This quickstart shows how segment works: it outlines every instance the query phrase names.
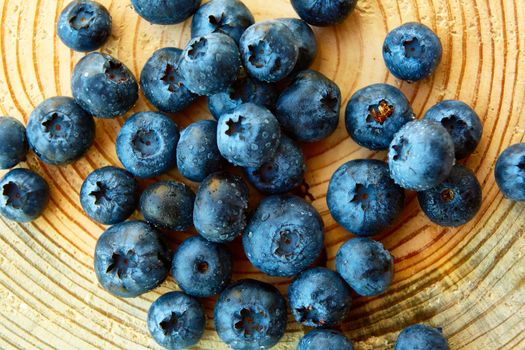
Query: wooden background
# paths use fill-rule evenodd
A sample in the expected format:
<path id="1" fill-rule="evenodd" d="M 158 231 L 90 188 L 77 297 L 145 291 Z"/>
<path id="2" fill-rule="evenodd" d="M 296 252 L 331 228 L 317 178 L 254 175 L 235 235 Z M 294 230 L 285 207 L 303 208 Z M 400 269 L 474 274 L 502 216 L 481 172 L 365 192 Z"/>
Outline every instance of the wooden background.
<path id="1" fill-rule="evenodd" d="M 345 23 L 332 28 L 316 29 L 320 50 L 314 66 L 339 84 L 345 104 L 355 90 L 370 83 L 387 82 L 398 86 L 407 94 L 418 116 L 440 100 L 447 98 L 462 99 L 476 109 L 484 124 L 484 134 L 479 150 L 465 161 L 476 173 L 483 187 L 484 202 L 479 215 L 468 225 L 454 230 L 437 227 L 424 218 L 412 193 L 402 219 L 391 232 L 378 237 L 396 257 L 396 279 L 389 293 L 379 298 L 356 298 L 351 317 L 342 328 L 360 349 L 391 349 L 397 333 L 410 324 L 420 322 L 443 327 L 452 349 L 525 349 L 525 270 L 524 205 L 504 199 L 494 182 L 493 167 L 497 156 L 507 145 L 522 141 L 525 129 L 524 99 L 525 87 L 525 0 L 359 0 L 358 8 Z M 146 329 L 146 313 L 151 302 L 161 294 L 177 288 L 171 278 L 158 289 L 140 298 L 125 300 L 113 297 L 98 287 L 92 267 L 92 256 L 96 240 L 104 228 L 88 219 L 81 210 L 78 197 L 82 181 L 92 170 L 110 164 L 119 164 L 114 147 L 115 138 L 125 118 L 98 121 L 96 142 L 85 158 L 72 165 L 63 167 L 44 166 L 31 154 L 26 165 L 45 177 L 51 185 L 51 202 L 43 216 L 31 224 L 17 224 L 0 219 L 0 349 L 158 349 Z M 0 112 L 26 121 L 34 107 L 45 99 L 57 95 L 70 95 L 70 77 L 73 66 L 83 55 L 68 50 L 55 35 L 55 22 L 67 0 L 0 0 Z M 387 72 L 381 57 L 382 41 L 389 30 L 407 21 L 420 21 L 434 29 L 443 41 L 444 55 L 442 63 L 433 78 L 411 85 L 397 81 Z M 103 50 L 121 59 L 137 76 L 145 62 L 155 49 L 166 46 L 183 46 L 190 36 L 189 22 L 174 26 L 153 26 L 140 19 L 132 10 L 128 0 L 101 0 L 114 17 L 113 35 Z M 348 137 L 341 118 L 340 127 L 328 140 L 305 148 L 309 170 L 307 177 L 314 204 L 323 216 L 326 226 L 326 256 L 329 267 L 334 267 L 334 256 L 339 246 L 350 237 L 329 215 L 325 201 L 325 194 L 330 176 L 338 166 L 351 159 L 366 157 L 385 159 L 385 153 L 373 153 L 357 146 Z M 295 15 L 288 0 L 244 0 L 258 20 Z M 238 251 L 236 258 L 234 279 L 250 276 L 275 283 L 284 294 L 289 280 L 268 278 L 255 271 Z M 212 314 L 213 300 L 204 303 L 209 317 L 206 333 L 198 349 L 225 349 L 213 330 Z M 209 115 L 204 99 L 199 104 L 173 117 L 181 127 Z M 275 349 L 292 349 L 306 330 L 291 321 L 287 334 Z M 188 234 L 169 234 L 174 247 Z M 133 111 L 150 109 L 142 98 Z M 181 178 L 174 170 L 166 177 Z"/>

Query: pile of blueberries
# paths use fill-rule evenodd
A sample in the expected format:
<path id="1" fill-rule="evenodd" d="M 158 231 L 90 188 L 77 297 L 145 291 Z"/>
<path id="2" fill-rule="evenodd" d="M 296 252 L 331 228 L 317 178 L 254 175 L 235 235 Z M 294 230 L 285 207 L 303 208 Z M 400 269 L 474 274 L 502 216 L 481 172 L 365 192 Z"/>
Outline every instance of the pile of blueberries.
<path id="1" fill-rule="evenodd" d="M 227 244 L 241 235 L 246 256 L 255 267 L 270 276 L 295 277 L 288 290 L 288 304 L 295 321 L 317 329 L 302 337 L 298 350 L 332 349 L 347 350 L 354 347 L 342 333 L 331 329 L 347 317 L 351 306 L 351 291 L 366 297 L 384 294 L 393 280 L 394 259 L 381 243 L 368 238 L 386 230 L 399 218 L 404 206 L 405 190 L 416 191 L 420 206 L 431 221 L 443 226 L 460 226 L 471 220 L 481 208 L 481 187 L 473 172 L 455 161 L 465 158 L 475 150 L 482 137 L 482 123 L 474 111 L 463 102 L 450 100 L 436 104 L 418 121 L 405 95 L 393 85 L 374 84 L 356 91 L 346 106 L 345 120 L 348 133 L 357 144 L 372 150 L 388 150 L 388 162 L 366 159 L 348 161 L 333 174 L 327 194 L 327 205 L 336 222 L 358 237 L 345 242 L 336 255 L 336 272 L 315 265 L 323 249 L 323 221 L 313 205 L 289 193 L 304 183 L 305 160 L 298 142 L 315 142 L 329 137 L 338 125 L 341 101 L 339 86 L 319 72 L 308 69 L 316 56 L 316 37 L 309 25 L 326 26 L 343 21 L 356 6 L 356 0 L 291 0 L 301 19 L 277 19 L 256 23 L 249 9 L 239 0 L 211 0 L 201 5 L 201 0 L 131 0 L 134 9 L 151 24 L 176 24 L 192 16 L 192 39 L 183 50 L 169 47 L 157 50 L 145 64 L 140 79 L 140 91 L 159 112 L 138 112 L 126 120 L 116 140 L 116 152 L 124 168 L 109 166 L 94 171 L 84 180 L 80 195 L 81 206 L 92 220 L 111 226 L 98 238 L 93 266 L 102 288 L 119 297 L 136 297 L 160 285 L 171 272 L 182 292 L 168 292 L 153 303 L 148 314 L 148 328 L 155 341 L 170 350 L 194 346 L 204 333 L 205 313 L 197 298 L 218 295 L 213 321 L 219 337 L 233 349 L 265 349 L 274 346 L 286 332 L 287 302 L 275 287 L 253 279 L 231 283 L 232 257 Z M 26 128 L 14 118 L 0 117 L 0 168 L 9 169 L 24 161 L 29 147 L 46 164 L 62 165 L 74 162 L 85 154 L 95 139 L 95 118 L 113 118 L 124 115 L 137 103 L 139 85 L 130 70 L 115 57 L 94 51 L 77 62 L 71 81 L 73 97 L 51 97 L 33 110 Z M 383 45 L 383 58 L 392 75 L 410 83 L 430 77 L 442 58 L 441 40 L 425 25 L 410 22 L 390 31 Z M 111 33 L 111 18 L 106 8 L 92 0 L 74 0 L 63 11 L 58 22 L 58 35 L 67 46 L 80 52 L 100 49 Z M 44 179 L 29 169 L 18 168 L 8 172 L 0 181 L 0 214 L 13 221 L 28 222 L 41 215 L 49 198 L 49 187 Z M 525 144 L 516 144 L 504 151 L 496 165 L 496 180 L 504 195 L 514 200 L 525 201 Z M 394 349 L 449 349 L 440 329 L 416 324 L 400 332 Z M 198 96 L 207 96 L 209 109 L 216 120 L 199 120 L 181 131 L 168 114 L 178 112 L 195 102 Z M 196 194 L 186 184 L 171 180 L 151 183 L 139 197 L 137 179 L 156 177 L 176 167 L 189 180 L 200 183 Z M 186 239 L 172 255 L 164 242 L 161 230 L 184 231 L 194 226 L 199 234 Z M 267 195 L 253 212 L 248 209 L 249 190 L 244 178 L 231 172 L 234 166 L 244 168 L 245 178 L 259 191 Z M 126 221 L 138 207 L 145 221 Z"/>

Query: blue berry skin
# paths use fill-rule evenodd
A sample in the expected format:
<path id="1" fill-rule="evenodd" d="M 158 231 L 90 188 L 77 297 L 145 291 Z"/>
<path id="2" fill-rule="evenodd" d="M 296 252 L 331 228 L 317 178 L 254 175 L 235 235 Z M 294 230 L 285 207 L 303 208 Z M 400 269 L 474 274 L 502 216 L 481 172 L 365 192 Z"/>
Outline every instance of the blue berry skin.
<path id="1" fill-rule="evenodd" d="M 347 230 L 358 236 L 372 236 L 389 227 L 400 215 L 404 206 L 404 190 L 391 179 L 387 164 L 382 161 L 367 159 L 351 160 L 343 165 L 332 175 L 327 194 L 327 203 L 331 214 L 336 221 Z"/>
<path id="2" fill-rule="evenodd" d="M 270 110 L 274 109 L 276 100 L 278 96 L 277 91 L 274 85 L 245 77 L 237 81 L 224 91 L 217 94 L 212 95 L 208 97 L 208 107 L 214 118 L 218 120 L 223 114 L 229 113 L 242 104 L 250 102 Z"/>
<path id="3" fill-rule="evenodd" d="M 28 150 L 28 146 L 25 127 L 21 122 L 14 118 L 10 117 L 0 117 L 0 169 L 10 169 L 26 159 L 26 155 Z"/>
<path id="4" fill-rule="evenodd" d="M 76 51 L 86 52 L 95 50 L 103 46 L 111 34 L 112 22 L 110 14 L 106 8 L 97 2 L 89 0 L 74 0 L 62 11 L 57 24 L 57 34 L 65 45 Z"/>
<path id="5" fill-rule="evenodd" d="M 88 150 L 94 142 L 95 134 L 95 123 L 93 117 L 87 113 L 70 97 L 54 97 L 44 101 L 31 113 L 26 132 L 29 145 L 33 151 L 43 162 L 54 165 L 63 165 L 71 163 L 82 157 Z"/>
<path id="6" fill-rule="evenodd" d="M 336 270 L 354 291 L 359 295 L 368 297 L 380 295 L 387 291 L 394 277 L 394 257 L 385 249 L 381 243 L 367 238 L 356 238 L 348 241 L 341 246 L 336 256 Z"/>
<path id="7" fill-rule="evenodd" d="M 249 191 L 241 177 L 225 172 L 218 172 L 207 177 L 200 185 L 197 192 L 194 207 L 193 215 L 194 225 L 198 233 L 206 239 L 210 241 L 219 243 L 231 241 L 242 233 L 247 224 L 247 215 Z"/>
<path id="8" fill-rule="evenodd" d="M 306 326 L 319 328 L 336 325 L 347 317 L 350 311 L 351 301 L 350 288 L 342 278 L 335 272 L 323 267 L 317 267 L 305 271 L 298 275 L 288 288 L 288 294 L 289 304 L 292 314 L 296 321 Z"/>
<path id="9" fill-rule="evenodd" d="M 410 122 L 404 125 L 394 137 L 390 145 L 388 154 L 390 171 L 392 177 L 397 184 L 406 189 L 418 191 L 423 191 L 436 186 L 447 178 L 455 162 L 454 144 L 450 135 L 444 127 L 439 123 L 429 120 L 423 119 Z"/>
<path id="10" fill-rule="evenodd" d="M 131 3 L 135 11 L 143 18 L 153 24 L 169 25 L 183 22 L 192 15 L 200 7 L 201 0 L 131 0 Z"/>
<path id="11" fill-rule="evenodd" d="M 182 82 L 181 76 L 178 71 L 178 64 L 182 51 L 177 48 L 163 48 L 156 51 L 147 61 L 142 70 L 140 78 L 140 83 L 142 91 L 148 101 L 161 111 L 171 113 L 176 113 L 191 105 L 198 97 L 187 89 Z"/>
<path id="12" fill-rule="evenodd" d="M 231 279 L 232 271 L 232 257 L 230 253 L 224 245 L 217 243 L 210 242 L 200 236 L 187 237 L 174 254 L 172 266 L 172 273 L 178 285 L 185 293 L 198 297 L 210 297 L 219 293 L 228 285 Z"/>
<path id="13" fill-rule="evenodd" d="M 78 104 L 85 110 L 94 116 L 102 118 L 112 118 L 123 115 L 134 106 L 138 98 L 138 85 L 135 78 L 129 69 L 121 62 L 112 56 L 98 52 L 92 52 L 81 59 L 76 65 L 73 72 L 71 85 L 73 96 Z"/>
<path id="14" fill-rule="evenodd" d="M 299 186 L 304 181 L 304 174 L 306 167 L 304 157 L 301 149 L 296 143 L 286 136 L 282 135 L 280 144 L 273 158 L 256 168 L 245 168 L 246 175 L 251 184 L 255 186 L 260 191 L 267 194 L 275 194 L 286 193 Z"/>
<path id="15" fill-rule="evenodd" d="M 140 198 L 140 210 L 144 217 L 144 219 L 152 225 L 176 231 L 184 231 L 190 228 L 193 224 L 193 210 L 195 195 L 193 191 L 186 185 L 182 183 L 174 181 L 159 181 L 148 186 L 143 192 Z"/>
<path id="16" fill-rule="evenodd" d="M 308 333 L 302 337 L 298 345 L 297 350 L 317 350 L 321 349 L 338 350 L 355 350 L 351 342 L 345 335 L 338 331 L 327 329 L 317 329 Z"/>
<path id="17" fill-rule="evenodd" d="M 475 111 L 469 106 L 462 101 L 452 100 L 446 100 L 435 105 L 425 113 L 424 119 L 433 120 L 442 124 L 451 135 L 454 142 L 456 159 L 463 159 L 472 153 L 478 145 L 481 139 L 483 128 L 481 121 Z"/>
<path id="18" fill-rule="evenodd" d="M 95 247 L 94 262 L 94 268 L 99 282 L 102 287 L 113 295 L 126 298 L 135 297 L 153 289 L 162 283 L 167 277 L 171 264 L 171 258 L 168 250 L 157 231 L 143 221 L 127 221 L 110 227 L 100 236 Z"/>
<path id="19" fill-rule="evenodd" d="M 394 350 L 414 350 L 421 349 L 444 350 L 449 350 L 449 346 L 447 340 L 443 335 L 441 329 L 438 329 L 421 324 L 417 324 L 405 328 L 399 335 L 396 342 Z"/>
<path id="20" fill-rule="evenodd" d="M 237 80 L 240 71 L 241 65 L 239 50 L 234 40 L 230 37 L 224 34 L 218 33 L 211 33 L 206 35 L 193 38 L 188 44 L 181 55 L 178 65 L 178 70 L 186 87 L 191 91 L 199 95 L 212 95 L 220 92 L 228 88 L 231 84 Z"/>
<path id="21" fill-rule="evenodd" d="M 246 279 L 231 285 L 222 292 L 215 306 L 214 315 L 215 328 L 220 338 L 230 347 L 237 350 L 257 350 L 270 348 L 279 342 L 285 332 L 287 323 L 287 314 L 286 301 L 276 288 L 269 284 L 254 280 Z"/>
<path id="22" fill-rule="evenodd" d="M 258 22 L 246 29 L 241 38 L 239 44 L 241 54 L 244 66 L 249 74 L 253 77 L 261 81 L 270 82 L 278 82 L 290 74 L 293 70 L 297 62 L 299 55 L 299 51 L 294 34 L 286 25 L 277 20 L 267 20 L 269 21 Z"/>
<path id="23" fill-rule="evenodd" d="M 316 142 L 328 137 L 334 132 L 338 125 L 341 100 L 341 95 L 339 87 L 332 81 L 320 73 L 312 70 L 306 70 L 297 75 L 291 85 L 284 90 L 279 97 L 276 104 L 276 116 L 283 128 L 285 132 L 298 141 L 307 142 Z"/>
<path id="24" fill-rule="evenodd" d="M 180 172 L 183 176 L 192 181 L 200 182 L 209 175 L 215 172 L 222 170 L 226 162 L 220 153 L 217 144 L 217 122 L 210 120 L 201 120 L 189 125 L 187 128 L 182 130 L 177 147 L 177 165 Z"/>
<path id="25" fill-rule="evenodd" d="M 293 7 L 301 19 L 314 26 L 330 26 L 342 22 L 353 11 L 357 4 L 357 0 L 292 0 L 291 2 Z"/>
<path id="26" fill-rule="evenodd" d="M 262 200 L 249 222 L 243 235 L 243 246 L 249 260 L 258 269 L 271 276 L 293 276 L 310 266 L 319 256 L 323 248 L 323 222 L 315 208 L 299 197 L 287 195 L 278 195 L 268 197 Z"/>
<path id="27" fill-rule="evenodd" d="M 46 181 L 39 175 L 32 171 L 27 169 L 18 168 L 10 171 L 1 178 L 0 183 L 0 214 L 10 220 L 23 223 L 33 221 L 41 215 L 47 205 L 49 197 L 49 187 Z"/>
<path id="28" fill-rule="evenodd" d="M 418 200 L 421 207 L 430 220 L 439 225 L 449 227 L 455 227 L 463 225 L 472 219 L 480 209 L 482 200 L 482 193 L 480 184 L 475 175 L 471 170 L 461 165 L 455 165 L 450 174 L 444 181 L 435 187 L 418 193 Z"/>
<path id="29" fill-rule="evenodd" d="M 116 148 L 118 157 L 125 168 L 135 176 L 141 178 L 147 178 L 161 175 L 176 166 L 176 149 L 179 138 L 180 137 L 177 124 L 167 116 L 163 114 L 154 112 L 140 112 L 135 114 L 126 121 L 120 131 L 116 143 Z"/>
<path id="30" fill-rule="evenodd" d="M 496 163 L 495 170 L 495 177 L 498 186 L 505 197 L 517 201 L 525 201 L 525 143 L 519 143 L 510 146 L 501 153 Z"/>
<path id="31" fill-rule="evenodd" d="M 198 343 L 204 333 L 205 327 L 205 315 L 203 307 L 198 300 L 181 292 L 169 292 L 158 298 L 150 307 L 147 320 L 148 328 L 151 335 L 158 344 L 167 349 L 174 350 L 190 348 Z"/>
<path id="32" fill-rule="evenodd" d="M 255 23 L 255 19 L 249 9 L 240 0 L 211 0 L 200 7 L 193 17 L 191 31 L 192 38 L 214 33 L 221 33 L 229 36 L 238 43 L 243 32 L 250 26 Z"/>
<path id="33" fill-rule="evenodd" d="M 314 60 L 317 52 L 317 46 L 315 34 L 308 24 L 303 20 L 295 18 L 283 18 L 278 20 L 289 28 L 293 35 L 298 48 L 298 58 L 295 66 L 293 72 L 297 73 L 310 67 Z"/>
<path id="34" fill-rule="evenodd" d="M 120 168 L 108 166 L 96 170 L 89 174 L 82 185 L 80 193 L 80 202 L 84 210 L 89 217 L 98 222 L 107 225 L 113 225 L 124 221 L 135 211 L 138 200 L 138 187 L 136 181 L 130 173 Z"/>
<path id="35" fill-rule="evenodd" d="M 355 142 L 364 147 L 374 150 L 386 150 L 390 144 L 394 136 L 406 123 L 415 119 L 413 111 L 408 100 L 402 92 L 396 87 L 383 83 L 370 85 L 359 90 L 353 95 L 346 106 L 345 119 L 346 128 L 349 134 Z"/>
<path id="36" fill-rule="evenodd" d="M 434 32 L 426 26 L 420 23 L 411 22 L 402 25 L 396 28 L 389 33 L 386 38 L 383 45 L 383 55 L 386 65 L 389 70 L 396 78 L 412 82 L 418 81 L 427 78 L 434 72 L 441 60 L 442 56 L 442 46 L 440 40 Z"/>
<path id="37" fill-rule="evenodd" d="M 281 131 L 279 123 L 275 117 L 270 111 L 263 107 L 258 106 L 252 103 L 246 103 L 241 105 L 229 113 L 222 115 L 218 122 L 217 135 L 217 145 L 222 156 L 232 164 L 243 167 L 259 167 L 265 162 L 273 158 L 278 148 L 281 137 Z"/>

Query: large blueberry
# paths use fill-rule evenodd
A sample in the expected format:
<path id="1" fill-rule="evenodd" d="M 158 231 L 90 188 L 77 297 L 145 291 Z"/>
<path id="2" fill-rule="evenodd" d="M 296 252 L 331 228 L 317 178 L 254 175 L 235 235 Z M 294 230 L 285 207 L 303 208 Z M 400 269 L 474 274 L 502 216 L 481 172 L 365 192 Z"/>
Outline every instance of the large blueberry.
<path id="1" fill-rule="evenodd" d="M 239 50 L 234 40 L 230 37 L 224 34 L 218 33 L 211 33 L 206 35 L 194 38 L 188 44 L 181 55 L 178 65 L 178 71 L 182 78 L 182 81 L 189 90 L 199 95 L 212 95 L 220 92 L 228 88 L 238 77 L 240 71 L 241 65 Z"/>
<path id="2" fill-rule="evenodd" d="M 167 116 L 161 113 L 149 112 L 140 112 L 135 114 L 126 121 L 120 131 L 116 143 L 117 154 L 124 167 L 134 175 L 138 177 L 145 178 L 157 176 L 171 169 L 176 166 L 176 149 L 179 138 L 179 133 L 177 124 Z"/>
<path id="3" fill-rule="evenodd" d="M 10 220 L 18 222 L 28 222 L 34 220 L 40 216 L 47 205 L 49 197 L 49 187 L 46 181 L 39 175 L 28 169 L 17 168 L 10 171 L 0 179 L 0 214 Z"/>
<path id="4" fill-rule="evenodd" d="M 200 6 L 201 0 L 131 0 L 131 3 L 136 12 L 142 17 L 151 23 L 165 25 L 181 23 L 192 15 Z"/>
<path id="5" fill-rule="evenodd" d="M 357 3 L 357 0 L 292 0 L 291 3 L 297 13 L 303 20 L 312 25 L 317 26 L 327 26 L 336 24 L 344 20 L 354 9 Z"/>
<path id="6" fill-rule="evenodd" d="M 287 323 L 287 314 L 286 301 L 276 288 L 266 283 L 248 279 L 240 281 L 230 286 L 222 292 L 215 306 L 214 317 L 215 328 L 220 338 L 230 347 L 237 350 L 254 350 L 267 349 L 277 344 L 284 334 Z"/>
<path id="7" fill-rule="evenodd" d="M 71 83 L 73 96 L 78 104 L 85 110 L 96 117 L 105 118 L 112 118 L 123 115 L 133 107 L 138 98 L 138 85 L 135 78 L 129 69 L 121 62 L 112 56 L 98 52 L 93 52 L 82 58 L 76 65 L 73 72 Z"/>
<path id="8" fill-rule="evenodd" d="M 220 33 L 228 35 L 238 43 L 241 36 L 245 29 L 252 25 L 255 21 L 253 16 L 249 9 L 240 0 L 211 0 L 200 7 L 193 17 L 192 22 L 191 33 L 192 37 L 202 36 L 211 33 Z"/>
<path id="9" fill-rule="evenodd" d="M 218 294 L 227 286 L 230 281 L 232 272 L 232 257 L 225 245 L 208 241 L 200 236 L 193 236 L 186 239 L 178 248 L 173 257 L 172 269 L 172 273 L 179 287 L 185 292 L 191 295 L 199 297 L 209 297 Z"/>
<path id="10" fill-rule="evenodd" d="M 254 266 L 270 276 L 292 276 L 302 271 L 314 262 L 319 256 L 323 247 L 323 222 L 315 208 L 299 197 L 287 195 L 278 195 L 264 198 L 251 218 L 243 236 L 243 244 L 247 257 Z"/>
<path id="11" fill-rule="evenodd" d="M 288 294 L 289 304 L 292 314 L 296 321 L 306 326 L 313 327 L 325 327 L 335 325 L 347 317 L 349 313 L 352 300 L 349 287 L 343 279 L 335 272 L 323 267 L 317 267 L 305 271 L 298 275 L 288 288 Z"/>
<path id="12" fill-rule="evenodd" d="M 293 35 L 298 48 L 298 58 L 295 66 L 292 72 L 299 72 L 310 67 L 314 60 L 317 52 L 317 46 L 315 34 L 308 24 L 303 20 L 295 18 L 283 18 L 278 20 L 280 21 L 289 28 Z"/>
<path id="13" fill-rule="evenodd" d="M 111 166 L 107 166 L 96 170 L 89 174 L 82 185 L 80 193 L 80 202 L 86 214 L 94 220 L 103 224 L 112 225 L 124 221 L 135 211 L 138 197 L 138 190 L 136 181 L 130 173 L 122 169 Z"/>
<path id="14" fill-rule="evenodd" d="M 497 184 L 504 196 L 510 199 L 518 201 L 525 201 L 525 143 L 519 143 L 510 146 L 502 152 L 498 158 L 495 168 L 495 176 Z"/>
<path id="15" fill-rule="evenodd" d="M 448 342 L 442 333 L 441 329 L 435 328 L 421 324 L 417 324 L 405 328 L 399 335 L 396 342 L 394 350 L 414 350 L 418 349 L 439 350 L 449 350 Z"/>
<path id="16" fill-rule="evenodd" d="M 95 247 L 94 262 L 94 270 L 102 287 L 112 294 L 121 297 L 135 297 L 155 288 L 163 282 L 168 275 L 171 263 L 169 251 L 163 242 L 158 232 L 146 223 L 141 221 L 127 221 L 110 227 L 100 236 Z"/>
<path id="17" fill-rule="evenodd" d="M 354 93 L 346 106 L 345 119 L 346 128 L 349 134 L 355 142 L 364 147 L 374 150 L 383 150 L 388 148 L 394 136 L 400 129 L 404 125 L 408 122 L 414 120 L 414 114 L 409 102 L 403 93 L 396 87 L 386 84 L 374 84 L 363 88 Z"/>
<path id="18" fill-rule="evenodd" d="M 56 165 L 62 165 L 74 162 L 83 156 L 92 145 L 95 137 L 95 123 L 93 117 L 87 113 L 70 97 L 54 97 L 44 101 L 31 113 L 26 132 L 29 145 L 33 151 L 40 159 L 46 163 Z"/>
<path id="19" fill-rule="evenodd" d="M 177 231 L 185 231 L 193 225 L 193 210 L 195 195 L 193 191 L 186 184 L 170 180 L 154 182 L 144 190 L 140 198 L 140 210 L 146 221 L 153 225 Z"/>
<path id="20" fill-rule="evenodd" d="M 281 134 L 279 123 L 275 117 L 270 111 L 263 107 L 258 106 L 252 103 L 246 103 L 241 105 L 229 113 L 222 115 L 218 122 L 217 135 L 217 142 L 219 150 L 223 157 L 233 164 L 238 166 L 247 167 L 257 167 L 269 160 L 274 156 L 278 148 L 280 142 Z"/>
<path id="21" fill-rule="evenodd" d="M 390 177 L 390 173 L 387 164 L 382 161 L 367 159 L 351 160 L 343 165 L 332 175 L 327 194 L 327 203 L 331 214 L 335 220 L 347 230 L 358 236 L 372 236 L 385 229 L 397 219 L 404 207 L 404 190 L 395 183 Z"/>
<path id="22" fill-rule="evenodd" d="M 235 175 L 224 172 L 219 172 L 208 176 L 200 185 L 196 195 L 193 216 L 195 228 L 203 237 L 210 241 L 217 242 L 225 242 L 230 241 L 242 233 L 246 226 L 249 191 L 242 178 Z"/>
<path id="23" fill-rule="evenodd" d="M 8 169 L 13 167 L 25 160 L 28 149 L 28 145 L 26 135 L 26 130 L 24 125 L 16 119 L 11 117 L 0 117 L 0 169 Z"/>
<path id="24" fill-rule="evenodd" d="M 434 222 L 442 226 L 451 226 L 453 227 L 463 225 L 472 219 L 480 209 L 482 200 L 482 193 L 480 184 L 475 175 L 471 170 L 461 165 L 455 165 L 447 178 L 441 183 L 435 187 L 418 193 L 418 200 L 422 209 L 429 218 Z"/>
<path id="25" fill-rule="evenodd" d="M 92 51 L 101 47 L 107 40 L 111 34 L 112 22 L 111 17 L 108 11 L 104 6 L 97 2 L 89 0 L 74 0 L 67 6 L 63 10 L 58 20 L 57 27 L 57 34 L 66 46 L 76 51 Z"/>
<path id="26" fill-rule="evenodd" d="M 140 78 L 140 84 L 144 95 L 153 105 L 161 111 L 173 113 L 178 112 L 192 104 L 198 97 L 186 88 L 177 69 L 182 50 L 175 48 L 163 48 L 154 52 L 143 67 Z"/>
<path id="27" fill-rule="evenodd" d="M 198 300 L 181 292 L 169 292 L 158 298 L 150 307 L 147 320 L 148 328 L 151 335 L 157 343 L 167 349 L 185 349 L 196 345 L 204 333 L 205 327 L 205 316 L 204 309 Z"/>
<path id="28" fill-rule="evenodd" d="M 474 151 L 479 143 L 482 135 L 483 127 L 479 118 L 475 111 L 469 106 L 462 101 L 452 100 L 446 100 L 435 105 L 427 111 L 424 117 L 426 119 L 433 120 L 439 122 L 445 127 L 452 137 L 454 143 L 456 159 L 461 159 L 466 157 Z"/>
<path id="29" fill-rule="evenodd" d="M 286 136 L 283 135 L 278 148 L 273 158 L 267 161 L 257 168 L 246 168 L 245 170 L 248 180 L 261 192 L 272 194 L 285 193 L 299 186 L 303 181 L 306 166 L 302 150 L 296 143 Z"/>
<path id="30" fill-rule="evenodd" d="M 413 82 L 421 80 L 428 77 L 434 72 L 441 60 L 442 56 L 442 46 L 440 40 L 434 32 L 426 26 L 420 23 L 411 22 L 402 25 L 396 28 L 389 33 L 386 38 L 383 45 L 383 56 L 387 67 L 393 75 L 399 79 Z"/>
<path id="31" fill-rule="evenodd" d="M 454 145 L 452 138 L 445 128 L 440 123 L 433 121 L 424 119 L 410 122 L 404 125 L 394 137 L 390 145 L 388 154 L 390 171 L 392 177 L 397 184 L 404 188 L 417 191 L 422 191 L 433 187 L 444 181 L 449 174 L 455 162 Z"/>
<path id="32" fill-rule="evenodd" d="M 291 136 L 299 141 L 308 142 L 313 142 L 321 140 L 327 137 L 333 133 L 337 127 L 339 119 L 339 114 L 341 102 L 341 95 L 340 90 L 336 84 L 321 73 L 311 70 L 306 70 L 297 75 L 291 85 L 284 90 L 279 97 L 276 104 L 276 116 L 285 131 Z"/>
<path id="33" fill-rule="evenodd" d="M 338 331 L 327 329 L 317 329 L 308 333 L 302 337 L 298 345 L 297 350 L 318 350 L 322 349 L 337 350 L 355 350 L 351 342 L 345 335 Z"/>

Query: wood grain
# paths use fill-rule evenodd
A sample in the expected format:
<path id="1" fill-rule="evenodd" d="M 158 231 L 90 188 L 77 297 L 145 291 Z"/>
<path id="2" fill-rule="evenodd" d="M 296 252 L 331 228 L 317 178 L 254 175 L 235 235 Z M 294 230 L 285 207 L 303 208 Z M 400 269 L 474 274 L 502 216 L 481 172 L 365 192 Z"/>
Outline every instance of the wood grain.
<path id="1" fill-rule="evenodd" d="M 399 331 L 411 323 L 422 322 L 442 327 L 453 349 L 525 349 L 525 270 L 524 205 L 504 199 L 495 184 L 493 170 L 496 157 L 506 146 L 523 140 L 525 129 L 524 95 L 525 91 L 525 0 L 359 0 L 358 8 L 347 21 L 337 27 L 316 29 L 320 50 L 314 66 L 339 84 L 345 103 L 356 89 L 371 83 L 386 82 L 399 86 L 408 96 L 419 117 L 436 102 L 450 98 L 464 100 L 478 112 L 484 123 L 484 135 L 478 150 L 465 161 L 476 173 L 483 187 L 484 202 L 479 215 L 470 223 L 458 229 L 444 229 L 431 224 L 420 211 L 414 196 L 410 195 L 403 217 L 393 229 L 379 238 L 396 257 L 396 279 L 389 293 L 379 298 L 356 298 L 351 318 L 341 327 L 360 349 L 390 349 Z M 92 256 L 96 239 L 105 228 L 87 219 L 79 205 L 79 187 L 88 173 L 101 166 L 118 163 L 113 143 L 125 118 L 98 121 L 96 142 L 85 158 L 70 166 L 60 167 L 45 166 L 32 155 L 24 165 L 44 176 L 51 185 L 52 198 L 49 207 L 41 218 L 30 224 L 17 224 L 0 219 L 0 349 L 158 349 L 146 329 L 146 312 L 151 302 L 161 294 L 177 288 L 171 278 L 158 289 L 140 298 L 125 300 L 113 297 L 98 287 L 92 267 Z M 0 112 L 27 121 L 32 109 L 44 99 L 57 95 L 70 95 L 70 77 L 73 66 L 83 55 L 68 50 L 56 37 L 55 22 L 67 0 L 0 0 Z M 407 21 L 421 21 L 436 31 L 443 42 L 444 58 L 436 74 L 428 80 L 411 85 L 397 81 L 387 71 L 381 59 L 381 43 L 389 30 Z M 113 15 L 114 27 L 112 37 L 103 51 L 119 57 L 137 76 L 144 63 L 155 49 L 166 46 L 183 46 L 189 37 L 189 22 L 173 26 L 153 26 L 140 19 L 132 10 L 128 0 L 100 0 Z M 337 167 L 351 159 L 366 157 L 384 159 L 385 153 L 373 153 L 359 147 L 349 139 L 341 119 L 340 127 L 328 140 L 305 148 L 309 170 L 307 178 L 314 204 L 321 213 L 326 225 L 326 261 L 332 268 L 337 248 L 351 236 L 336 224 L 327 211 L 325 195 L 330 177 Z M 244 0 L 258 20 L 295 15 L 288 0 Z M 250 277 L 274 282 L 284 294 L 289 280 L 264 277 L 251 266 L 241 252 L 236 252 L 235 278 Z M 207 331 L 197 349 L 225 349 L 213 330 L 212 314 L 213 300 L 205 300 L 208 316 Z M 174 117 L 180 126 L 210 116 L 204 100 Z M 287 334 L 276 349 L 292 349 L 306 330 L 291 321 Z M 188 234 L 168 234 L 174 247 Z M 151 109 L 142 97 L 133 112 Z M 181 179 L 174 170 L 165 177 Z"/>

